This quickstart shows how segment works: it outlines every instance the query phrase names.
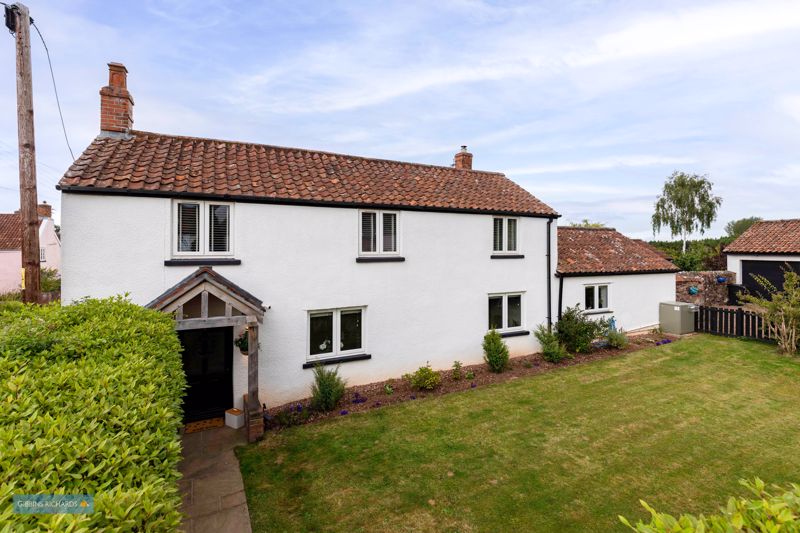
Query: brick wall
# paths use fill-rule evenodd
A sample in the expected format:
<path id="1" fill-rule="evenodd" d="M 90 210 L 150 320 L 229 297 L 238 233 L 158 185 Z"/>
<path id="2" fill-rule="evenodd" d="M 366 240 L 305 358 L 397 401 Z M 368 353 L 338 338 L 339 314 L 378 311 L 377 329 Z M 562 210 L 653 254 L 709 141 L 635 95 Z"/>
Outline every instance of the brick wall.
<path id="1" fill-rule="evenodd" d="M 728 271 L 702 271 L 698 272 L 679 272 L 676 276 L 676 300 L 682 302 L 687 302 L 702 305 L 727 305 L 728 295 L 728 291 L 727 286 L 735 281 L 735 273 Z M 694 295 L 690 294 L 690 288 L 696 287 L 699 291 Z M 717 278 L 721 276 L 727 278 L 723 283 L 719 283 Z"/>

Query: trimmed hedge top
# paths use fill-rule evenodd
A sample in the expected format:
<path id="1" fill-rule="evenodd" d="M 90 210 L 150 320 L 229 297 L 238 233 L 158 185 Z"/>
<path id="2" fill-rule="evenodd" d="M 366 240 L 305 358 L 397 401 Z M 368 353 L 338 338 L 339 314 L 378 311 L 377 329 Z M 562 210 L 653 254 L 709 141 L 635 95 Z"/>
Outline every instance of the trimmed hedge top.
<path id="1" fill-rule="evenodd" d="M 185 381 L 180 355 L 180 346 L 171 317 L 118 298 L 87 300 L 68 306 L 0 306 L 0 503 L 0 526 L 10 526 L 11 530 L 72 531 L 175 531 L 181 522 L 177 467 L 181 450 L 177 431 L 181 423 L 181 404 Z M 95 513 L 83 515 L 25 515 L 12 513 L 13 494 L 94 494 Z"/>

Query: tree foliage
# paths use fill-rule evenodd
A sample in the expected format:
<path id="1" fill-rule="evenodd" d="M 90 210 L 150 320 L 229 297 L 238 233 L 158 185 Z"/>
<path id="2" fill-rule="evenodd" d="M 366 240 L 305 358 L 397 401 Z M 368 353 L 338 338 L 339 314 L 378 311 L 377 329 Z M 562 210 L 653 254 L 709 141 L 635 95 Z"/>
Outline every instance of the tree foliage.
<path id="1" fill-rule="evenodd" d="M 790 355 L 796 355 L 800 342 L 800 275 L 787 265 L 784 271 L 784 287 L 780 291 L 765 278 L 758 275 L 753 276 L 760 286 L 768 292 L 769 297 L 763 297 L 751 294 L 740 296 L 740 301 L 755 305 L 763 314 L 770 336 L 776 340 L 780 351 Z"/>
<path id="2" fill-rule="evenodd" d="M 695 232 L 704 233 L 716 218 L 718 209 L 722 202 L 721 198 L 713 195 L 713 185 L 707 176 L 703 176 L 675 171 L 666 181 L 661 194 L 655 204 L 655 210 L 652 216 L 652 227 L 655 234 L 663 228 L 668 228 L 673 237 L 680 236 L 682 241 L 682 251 L 684 251 L 688 235 Z"/>
<path id="3" fill-rule="evenodd" d="M 760 217 L 753 216 L 731 221 L 725 225 L 725 231 L 728 236 L 732 238 L 736 238 L 742 234 L 756 222 L 764 220 Z"/>
<path id="4" fill-rule="evenodd" d="M 604 222 L 591 221 L 585 218 L 578 222 L 570 222 L 569 225 L 570 227 L 593 228 L 603 228 L 607 227 Z"/>

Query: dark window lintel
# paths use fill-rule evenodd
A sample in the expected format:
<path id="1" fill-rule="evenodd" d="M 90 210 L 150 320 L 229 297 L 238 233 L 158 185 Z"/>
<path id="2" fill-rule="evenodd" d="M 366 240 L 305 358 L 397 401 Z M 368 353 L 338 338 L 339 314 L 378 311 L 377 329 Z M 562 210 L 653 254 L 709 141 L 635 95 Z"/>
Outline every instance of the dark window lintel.
<path id="1" fill-rule="evenodd" d="M 530 335 L 531 332 L 528 330 L 522 330 L 520 331 L 516 331 L 500 332 L 500 336 L 503 338 L 522 336 Z"/>
<path id="2" fill-rule="evenodd" d="M 232 265 L 240 265 L 242 261 L 240 259 L 228 258 L 188 258 L 184 259 L 173 259 L 164 261 L 164 266 L 209 266 Z"/>
<path id="3" fill-rule="evenodd" d="M 331 365 L 355 361 L 371 359 L 371 354 L 355 354 L 357 355 L 352 355 L 321 359 L 317 361 L 306 362 L 302 366 L 303 369 L 313 368 L 317 365 Z"/>
<path id="4" fill-rule="evenodd" d="M 356 258 L 356 263 L 368 263 L 391 262 L 404 262 L 406 257 L 398 256 L 361 256 Z"/>
<path id="5" fill-rule="evenodd" d="M 522 254 L 492 254 L 490 259 L 524 259 L 526 255 Z"/>

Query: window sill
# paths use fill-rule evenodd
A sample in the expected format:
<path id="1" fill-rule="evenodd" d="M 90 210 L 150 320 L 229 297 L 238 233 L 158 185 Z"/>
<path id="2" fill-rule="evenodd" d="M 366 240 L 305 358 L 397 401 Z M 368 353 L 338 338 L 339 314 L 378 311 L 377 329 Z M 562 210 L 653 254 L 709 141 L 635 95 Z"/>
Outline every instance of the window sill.
<path id="1" fill-rule="evenodd" d="M 524 336 L 530 335 L 531 332 L 528 330 L 517 330 L 519 331 L 514 331 L 498 332 L 502 338 L 507 338 L 511 337 Z"/>
<path id="2" fill-rule="evenodd" d="M 313 368 L 317 365 L 329 365 L 371 359 L 371 354 L 354 354 L 356 355 L 351 355 L 322 359 L 315 361 L 307 362 L 302 365 L 303 369 Z"/>
<path id="3" fill-rule="evenodd" d="M 586 315 L 592 315 L 609 314 L 613 313 L 613 310 L 609 309 L 602 309 L 600 310 L 585 310 L 584 313 Z"/>
<path id="4" fill-rule="evenodd" d="M 164 266 L 207 266 L 230 265 L 241 265 L 241 259 L 229 258 L 182 258 L 180 259 L 172 259 L 164 261 Z"/>
<path id="5" fill-rule="evenodd" d="M 398 256 L 362 256 L 356 258 L 356 263 L 369 263 L 392 262 L 404 262 L 406 257 Z"/>
<path id="6" fill-rule="evenodd" d="M 524 259 L 526 255 L 522 254 L 493 254 L 489 257 L 492 259 Z"/>

